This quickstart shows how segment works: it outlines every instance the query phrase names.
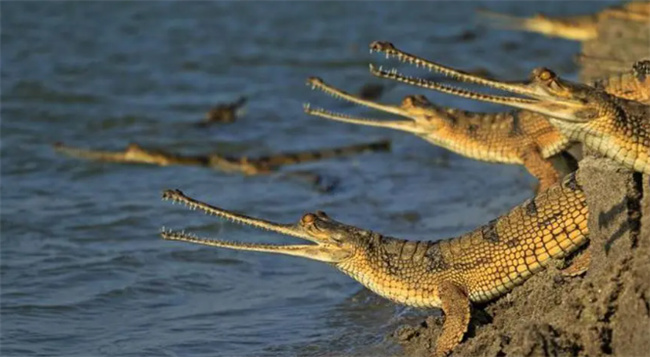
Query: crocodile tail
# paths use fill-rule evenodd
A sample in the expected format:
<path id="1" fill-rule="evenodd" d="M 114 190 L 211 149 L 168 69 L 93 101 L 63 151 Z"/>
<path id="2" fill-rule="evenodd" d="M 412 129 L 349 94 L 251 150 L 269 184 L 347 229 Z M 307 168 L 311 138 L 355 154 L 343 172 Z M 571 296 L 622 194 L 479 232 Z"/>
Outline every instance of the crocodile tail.
<path id="1" fill-rule="evenodd" d="M 257 165 L 263 165 L 269 167 L 273 167 L 296 164 L 352 155 L 367 152 L 390 151 L 391 144 L 389 140 L 383 140 L 375 142 L 360 144 L 343 147 L 310 151 L 290 153 L 281 154 L 263 157 L 254 160 Z"/>

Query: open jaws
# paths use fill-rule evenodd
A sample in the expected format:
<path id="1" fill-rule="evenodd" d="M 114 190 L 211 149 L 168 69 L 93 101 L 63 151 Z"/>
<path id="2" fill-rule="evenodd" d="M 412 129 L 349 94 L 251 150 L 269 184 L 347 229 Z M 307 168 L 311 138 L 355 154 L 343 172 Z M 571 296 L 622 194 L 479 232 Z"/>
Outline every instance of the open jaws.
<path id="1" fill-rule="evenodd" d="M 414 121 L 410 120 L 384 120 L 371 118 L 355 117 L 319 108 L 314 108 L 307 102 L 303 107 L 307 114 L 343 122 L 362 125 L 389 128 L 417 133 L 419 131 Z M 399 106 L 379 104 L 350 94 L 327 84 L 321 79 L 316 77 L 312 77 L 307 80 L 307 84 L 313 89 L 318 89 L 336 98 L 345 100 L 356 104 L 405 117 L 409 117 L 409 113 Z"/>
<path id="2" fill-rule="evenodd" d="M 573 98 L 570 93 L 571 85 L 561 80 L 550 70 L 543 68 L 534 69 L 531 81 L 516 83 L 508 83 L 484 78 L 480 76 L 470 74 L 417 57 L 401 51 L 388 42 L 374 41 L 370 46 L 371 51 L 384 52 L 389 58 L 393 57 L 403 62 L 422 66 L 430 71 L 437 72 L 464 82 L 479 84 L 492 88 L 528 97 L 526 98 L 487 94 L 446 85 L 430 80 L 408 76 L 400 73 L 395 69 L 387 71 L 380 67 L 378 68 L 371 64 L 370 71 L 373 75 L 432 90 L 465 98 L 509 106 L 530 111 L 573 122 L 580 122 L 585 120 L 575 115 L 586 108 L 584 102 Z M 554 91 L 560 95 L 554 93 L 550 90 L 550 86 L 554 86 Z"/>
<path id="3" fill-rule="evenodd" d="M 160 233 L 163 239 L 179 241 L 224 248 L 239 250 L 263 252 L 283 254 L 302 257 L 325 262 L 337 262 L 347 256 L 344 251 L 324 240 L 309 234 L 304 227 L 317 218 L 312 214 L 304 214 L 299 224 L 281 224 L 236 213 L 204 203 L 189 197 L 179 190 L 166 190 L 161 197 L 165 200 L 181 203 L 193 210 L 199 209 L 207 214 L 221 217 L 240 224 L 247 225 L 287 235 L 306 240 L 316 244 L 284 245 L 234 242 L 223 240 L 201 238 L 181 231 L 174 231 L 163 228 Z"/>

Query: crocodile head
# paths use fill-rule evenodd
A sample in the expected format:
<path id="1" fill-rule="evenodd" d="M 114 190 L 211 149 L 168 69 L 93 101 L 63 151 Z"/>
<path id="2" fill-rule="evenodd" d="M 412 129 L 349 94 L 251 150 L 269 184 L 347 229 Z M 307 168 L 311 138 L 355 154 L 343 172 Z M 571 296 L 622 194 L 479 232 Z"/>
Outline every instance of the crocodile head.
<path id="1" fill-rule="evenodd" d="M 305 214 L 296 224 L 282 224 L 247 216 L 206 204 L 189 197 L 178 190 L 166 190 L 163 194 L 163 199 L 181 203 L 192 209 L 198 209 L 206 213 L 227 219 L 240 224 L 251 226 L 294 237 L 308 241 L 311 244 L 282 245 L 236 242 L 199 238 L 189 234 L 163 229 L 161 233 L 162 238 L 169 240 L 183 241 L 187 242 L 231 249 L 275 253 L 297 256 L 319 261 L 335 264 L 343 264 L 361 252 L 364 245 L 372 236 L 372 232 L 364 230 L 335 221 L 322 212 L 310 213 Z"/>
<path id="2" fill-rule="evenodd" d="M 363 99 L 336 88 L 326 83 L 321 79 L 316 77 L 312 77 L 307 80 L 307 85 L 324 92 L 336 98 L 345 100 L 360 105 L 403 117 L 408 118 L 408 120 L 388 120 L 358 117 L 351 116 L 326 110 L 321 108 L 314 108 L 309 104 L 305 104 L 304 109 L 307 114 L 318 116 L 333 120 L 362 125 L 390 128 L 413 133 L 420 135 L 429 135 L 438 127 L 439 119 L 444 116 L 448 115 L 444 109 L 435 105 L 430 102 L 422 95 L 410 95 L 405 97 L 402 101 L 400 105 L 386 105 Z"/>
<path id="3" fill-rule="evenodd" d="M 204 121 L 208 122 L 231 123 L 236 120 L 236 110 L 231 108 L 222 106 L 218 106 L 209 110 L 204 117 Z"/>
<path id="4" fill-rule="evenodd" d="M 611 116 L 617 109 L 610 95 L 603 91 L 590 86 L 573 82 L 559 78 L 553 71 L 545 68 L 538 68 L 532 71 L 530 79 L 526 81 L 516 82 L 499 81 L 468 73 L 411 55 L 398 49 L 389 42 L 375 41 L 370 46 L 371 51 L 381 52 L 390 58 L 396 58 L 400 61 L 422 67 L 432 72 L 440 73 L 453 78 L 459 81 L 473 83 L 499 90 L 509 92 L 519 96 L 506 96 L 486 94 L 441 84 L 437 82 L 420 78 L 407 76 L 399 73 L 395 70 L 385 71 L 380 67 L 370 66 L 371 73 L 379 77 L 392 79 L 409 84 L 458 96 L 476 100 L 506 105 L 535 112 L 570 123 L 582 123 L 601 118 Z"/>
<path id="5" fill-rule="evenodd" d="M 237 101 L 230 103 L 220 104 L 210 109 L 206 114 L 204 118 L 204 122 L 209 123 L 232 123 L 236 121 L 238 116 L 242 112 L 242 108 L 245 104 L 247 100 L 246 97 L 240 97 Z"/>

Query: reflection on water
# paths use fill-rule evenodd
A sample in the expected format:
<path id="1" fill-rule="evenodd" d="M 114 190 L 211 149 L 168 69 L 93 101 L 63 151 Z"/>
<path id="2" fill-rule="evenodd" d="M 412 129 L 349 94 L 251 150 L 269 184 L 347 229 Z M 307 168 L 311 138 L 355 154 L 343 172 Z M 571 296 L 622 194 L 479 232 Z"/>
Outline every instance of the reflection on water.
<path id="1" fill-rule="evenodd" d="M 479 5 L 520 15 L 541 11 L 562 14 L 594 11 L 607 3 L 351 3 L 329 2 L 241 3 L 8 2 L 2 8 L 2 162 L 1 339 L 3 356 L 216 356 L 302 355 L 320 356 L 392 353 L 396 346 L 383 338 L 411 311 L 366 293 L 358 284 L 324 264 L 288 257 L 221 250 L 163 241 L 157 237 L 159 226 L 184 227 L 196 233 L 245 241 L 286 242 L 292 239 L 240 227 L 159 201 L 160 191 L 180 187 L 189 195 L 229 208 L 279 221 L 293 222 L 306 211 L 322 209 L 338 220 L 404 238 L 436 239 L 466 231 L 495 217 L 531 194 L 532 179 L 519 167 L 478 163 L 446 152 L 405 133 L 327 121 L 302 114 L 302 103 L 308 101 L 356 115 L 378 115 L 311 91 L 303 83 L 308 76 L 317 75 L 342 88 L 358 92 L 366 83 L 384 84 L 380 101 L 396 103 L 405 95 L 423 91 L 370 78 L 367 63 L 383 60 L 366 52 L 368 42 L 388 39 L 413 52 L 467 69 L 482 69 L 501 78 L 523 78 L 532 67 L 542 64 L 572 76 L 575 71 L 571 58 L 579 44 L 534 35 L 486 29 L 475 23 L 473 9 Z M 130 142 L 191 154 L 210 151 L 251 156 L 348 144 L 387 137 L 394 141 L 393 152 L 311 163 L 299 167 L 340 179 L 338 188 L 328 195 L 277 175 L 247 178 L 198 168 L 115 165 L 77 161 L 55 155 L 49 145 L 59 140 L 75 146 L 120 149 Z M 242 95 L 249 99 L 244 115 L 234 124 L 199 129 L 193 124 L 217 103 L 234 101 Z M 489 106 L 433 93 L 425 93 L 437 103 L 473 110 L 495 110 Z"/>

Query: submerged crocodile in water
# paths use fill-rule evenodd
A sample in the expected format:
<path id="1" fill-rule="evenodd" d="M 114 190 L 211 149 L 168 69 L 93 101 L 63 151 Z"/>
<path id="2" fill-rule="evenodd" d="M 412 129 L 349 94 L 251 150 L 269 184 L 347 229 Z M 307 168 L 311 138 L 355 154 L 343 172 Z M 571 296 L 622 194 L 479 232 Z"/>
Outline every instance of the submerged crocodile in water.
<path id="1" fill-rule="evenodd" d="M 630 21 L 650 22 L 650 3 L 646 2 L 631 2 L 620 6 L 609 7 L 595 14 L 560 17 L 554 17 L 538 14 L 532 17 L 524 18 L 492 12 L 487 10 L 479 10 L 479 14 L 487 19 L 496 26 L 506 28 L 539 33 L 552 37 L 558 37 L 573 40 L 583 41 L 598 38 L 598 24 L 605 19 L 610 18 L 617 18 Z"/>
<path id="2" fill-rule="evenodd" d="M 290 153 L 283 153 L 255 158 L 226 156 L 218 154 L 199 155 L 187 156 L 174 154 L 159 150 L 146 149 L 135 143 L 130 143 L 124 151 L 107 151 L 86 149 L 68 146 L 58 143 L 54 145 L 56 151 L 69 156 L 98 161 L 125 163 L 152 164 L 161 166 L 178 165 L 187 165 L 202 166 L 229 172 L 240 172 L 246 175 L 257 175 L 266 174 L 276 171 L 285 166 L 368 152 L 385 151 L 390 150 L 390 142 L 384 140 L 370 143 L 366 143 L 342 147 Z"/>
<path id="3" fill-rule="evenodd" d="M 557 184 L 515 208 L 510 212 L 469 233 L 454 238 L 435 241 L 411 241 L 384 236 L 378 233 L 337 222 L 322 212 L 305 214 L 297 224 L 280 224 L 239 214 L 195 200 L 176 190 L 168 190 L 163 193 L 164 199 L 182 203 L 191 208 L 235 222 L 307 240 L 314 244 L 281 245 L 235 242 L 205 239 L 184 233 L 163 229 L 161 234 L 164 239 L 181 241 L 231 249 L 286 254 L 329 263 L 381 296 L 405 305 L 422 308 L 441 308 L 445 315 L 443 330 L 435 348 L 436 356 L 444 356 L 459 344 L 468 327 L 471 303 L 489 301 L 505 294 L 556 259 L 564 258 L 588 243 L 588 210 L 584 193 L 574 174 L 570 174 L 561 184 Z M 583 268 L 570 274 L 582 272 Z"/>
<path id="4" fill-rule="evenodd" d="M 200 126 L 206 126 L 215 123 L 232 123 L 236 121 L 239 114 L 247 101 L 247 97 L 240 97 L 237 101 L 230 103 L 220 104 L 210 109 L 206 114 L 202 122 L 197 123 Z"/>
<path id="5" fill-rule="evenodd" d="M 514 83 L 488 79 L 473 75 L 407 54 L 395 48 L 391 43 L 375 41 L 371 45 L 371 50 L 385 53 L 389 57 L 394 57 L 404 62 L 422 66 L 426 69 L 447 75 L 457 80 L 482 85 L 526 97 L 491 95 L 441 84 L 433 81 L 402 75 L 395 70 L 387 71 L 371 66 L 371 73 L 379 77 L 386 78 L 417 86 L 471 99 L 505 105 L 542 114 L 569 140 L 581 142 L 587 147 L 635 171 L 650 174 L 650 108 L 649 104 L 608 93 L 604 88 L 571 82 L 560 78 L 549 69 L 539 68 L 534 70 L 529 81 Z M 638 79 L 639 87 L 646 93 L 649 85 L 650 67 L 645 62 L 639 62 Z M 619 87 L 612 80 L 606 85 Z"/>

